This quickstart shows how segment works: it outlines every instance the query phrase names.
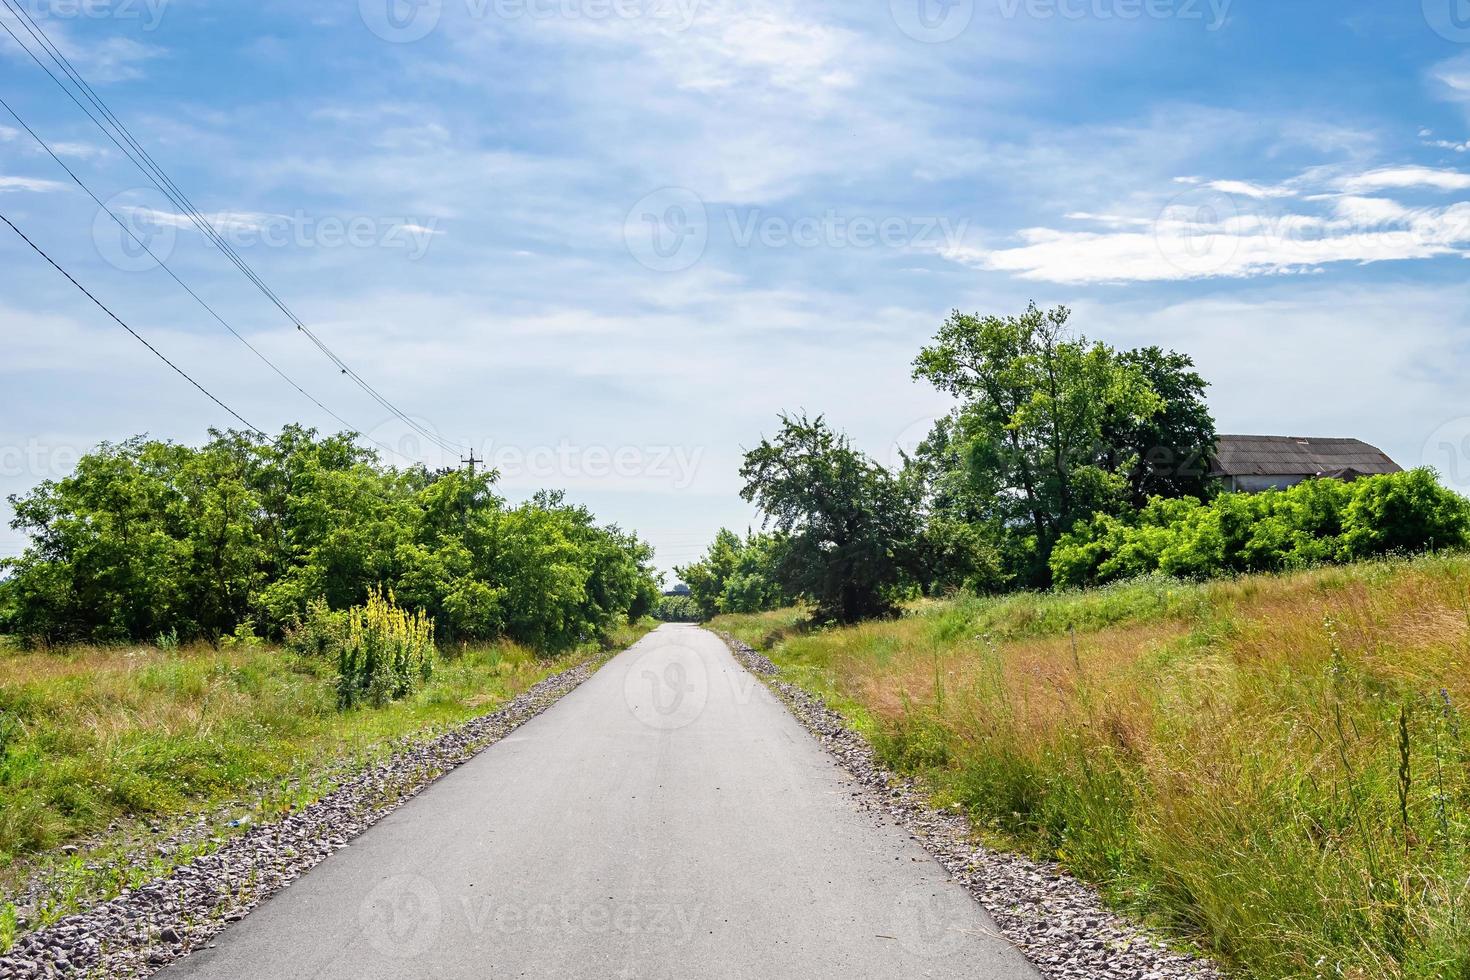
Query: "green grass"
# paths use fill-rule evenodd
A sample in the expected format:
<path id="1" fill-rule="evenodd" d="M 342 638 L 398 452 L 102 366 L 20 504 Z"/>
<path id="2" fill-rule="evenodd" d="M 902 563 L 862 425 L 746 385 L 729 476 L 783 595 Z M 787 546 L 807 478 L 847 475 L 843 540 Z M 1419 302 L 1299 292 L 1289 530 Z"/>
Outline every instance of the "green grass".
<path id="1" fill-rule="evenodd" d="M 1470 717 L 1470 557 L 1437 556 L 1201 584 L 1149 579 L 1094 591 L 925 603 L 900 620 L 827 630 L 806 630 L 796 612 L 716 619 L 714 626 L 764 644 L 786 677 L 851 709 L 887 764 L 925 780 L 940 803 L 960 803 L 990 842 L 1057 860 L 1100 887 L 1110 901 L 1217 955 L 1242 976 L 1265 978 L 1467 978 L 1470 963 Z"/>
<path id="2" fill-rule="evenodd" d="M 508 643 L 445 652 L 431 681 L 404 700 L 374 709 L 337 710 L 334 665 L 267 646 L 239 645 L 220 650 L 202 646 L 169 651 L 151 647 L 81 648 L 33 653 L 0 644 L 0 950 L 10 945 L 17 932 L 13 900 L 28 882 L 44 885 L 31 927 L 160 875 L 198 850 L 160 860 L 150 846 L 157 836 L 204 818 L 200 849 L 218 846 L 214 839 L 316 800 L 348 775 L 382 758 L 406 740 L 421 740 L 487 712 L 543 678 L 597 654 L 591 649 L 550 661 Z M 650 623 L 608 638 L 611 649 L 630 644 Z M 60 845 L 81 846 L 73 855 L 58 852 Z"/>

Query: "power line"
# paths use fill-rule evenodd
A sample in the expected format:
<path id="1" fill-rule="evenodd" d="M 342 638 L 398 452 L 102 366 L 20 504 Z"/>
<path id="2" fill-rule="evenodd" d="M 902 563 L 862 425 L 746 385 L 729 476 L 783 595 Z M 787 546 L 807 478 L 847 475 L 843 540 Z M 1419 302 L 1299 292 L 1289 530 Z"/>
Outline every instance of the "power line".
<path id="1" fill-rule="evenodd" d="M 232 326 L 207 302 L 175 273 L 172 268 L 137 236 L 130 227 L 113 213 L 101 199 L 5 99 L 0 96 L 0 104 L 35 141 L 68 175 L 132 240 L 143 251 L 221 325 L 260 360 L 298 392 L 350 431 L 362 434 L 362 430 L 348 422 L 308 392 Z M 383 450 L 410 462 L 416 461 L 370 436 L 362 436 Z"/>
<path id="2" fill-rule="evenodd" d="M 157 357 L 217 405 L 237 420 L 248 429 L 264 439 L 271 439 L 263 431 L 249 422 L 222 401 L 177 365 L 113 312 L 27 236 L 4 214 L 0 212 L 0 220 L 10 227 L 22 240 L 59 272 L 89 299 Z"/>
<path id="3" fill-rule="evenodd" d="M 99 120 L 8 26 L 0 23 L 50 77 L 133 164 L 230 260 L 320 351 L 385 409 L 447 452 L 460 452 L 463 447 L 426 429 L 404 413 L 373 388 L 312 332 L 218 232 L 213 225 L 153 159 L 126 127 L 111 111 L 60 50 L 23 8 L 12 0 L 3 0 L 7 8 L 24 20 L 22 25 L 28 32 L 129 145 L 125 147 L 103 121 Z"/>
<path id="4" fill-rule="evenodd" d="M 77 96 L 2 19 L 0 24 L 52 80 L 138 169 L 162 193 L 273 303 L 334 365 L 386 410 L 446 452 L 455 453 L 464 451 L 464 446 L 430 431 L 406 414 L 369 384 L 307 326 L 242 258 L 139 143 L 22 6 L 13 0 L 2 1 L 41 48 L 116 130 L 117 135 L 82 102 Z M 119 134 L 128 145 L 118 140 Z"/>

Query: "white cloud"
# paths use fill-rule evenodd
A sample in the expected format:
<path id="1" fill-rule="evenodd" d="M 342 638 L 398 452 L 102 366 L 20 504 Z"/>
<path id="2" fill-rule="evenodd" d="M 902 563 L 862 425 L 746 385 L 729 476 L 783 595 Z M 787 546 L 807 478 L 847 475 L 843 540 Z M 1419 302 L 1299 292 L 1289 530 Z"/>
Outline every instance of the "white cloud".
<path id="1" fill-rule="evenodd" d="M 77 69 L 88 82 L 94 84 L 107 84 L 142 77 L 145 63 L 164 56 L 164 49 L 121 36 L 108 37 L 96 42 L 78 40 L 62 21 L 49 17 L 44 26 L 46 35 L 55 46 Z M 0 53 L 29 62 L 32 57 L 8 34 L 0 33 Z M 34 50 L 46 61 L 46 57 L 38 44 L 22 33 L 28 42 L 27 50 Z M 14 20 L 13 15 L 5 11 L 3 15 Z"/>
<path id="2" fill-rule="evenodd" d="M 1409 213 L 1388 201 L 1383 210 L 1410 216 L 1394 227 L 1364 228 L 1357 219 L 1329 220 L 1304 215 L 1250 216 L 1201 223 L 1194 215 L 1165 212 L 1148 232 L 1093 233 L 1036 228 L 1021 231 L 1021 246 L 993 249 L 964 246 L 941 249 L 940 255 L 962 264 L 1015 274 L 1023 279 L 1067 283 L 1107 283 L 1249 277 L 1309 272 L 1334 263 L 1362 263 L 1431 258 L 1470 251 L 1470 203 Z"/>
<path id="3" fill-rule="evenodd" d="M 1462 142 L 1437 137 L 1434 131 L 1424 127 L 1418 133 L 1422 145 L 1433 148 L 1450 150 L 1460 153 L 1470 152 L 1470 139 Z"/>
<path id="4" fill-rule="evenodd" d="M 1418 260 L 1455 255 L 1470 256 L 1470 200 L 1429 207 L 1412 207 L 1370 191 L 1395 189 L 1470 190 L 1470 174 L 1418 166 L 1399 166 L 1343 175 L 1317 168 L 1272 188 L 1230 179 L 1195 183 L 1153 211 L 1132 214 L 1069 212 L 1067 219 L 1102 226 L 1091 229 L 1032 227 L 1017 232 L 1018 245 L 966 244 L 938 249 L 943 257 L 970 267 L 1009 273 L 1022 279 L 1066 283 L 1111 283 L 1235 278 L 1310 273 L 1334 264 Z M 1287 197 L 1301 198 L 1288 206 Z"/>
<path id="5" fill-rule="evenodd" d="M 1370 227 L 1380 225 L 1389 225 L 1412 217 L 1413 211 L 1394 201 L 1384 198 L 1352 196 L 1346 196 L 1332 200 L 1333 213 L 1339 218 L 1355 227 Z"/>
<path id="6" fill-rule="evenodd" d="M 52 150 L 60 156 L 81 159 L 93 159 L 106 156 L 109 152 L 103 147 L 81 142 L 56 142 L 50 144 Z"/>
<path id="7" fill-rule="evenodd" d="M 1286 186 L 1264 186 L 1245 181 L 1233 180 L 1217 180 L 1209 182 L 1204 186 L 1228 194 L 1235 194 L 1257 199 L 1292 197 L 1296 192 Z"/>
<path id="8" fill-rule="evenodd" d="M 1100 214 L 1088 212 L 1070 212 L 1065 215 L 1068 220 L 1084 221 L 1097 223 L 1105 226 L 1119 228 L 1129 227 L 1144 228 L 1151 226 L 1153 222 L 1148 218 L 1124 216 L 1113 214 Z"/>
<path id="9" fill-rule="evenodd" d="M 1448 191 L 1470 189 L 1470 174 L 1453 170 L 1432 168 L 1421 166 L 1399 166 L 1382 168 L 1342 179 L 1339 185 L 1345 192 L 1354 193 L 1391 189 L 1425 188 Z"/>
<path id="10" fill-rule="evenodd" d="M 7 192 L 23 192 L 44 193 L 62 191 L 66 189 L 67 185 L 55 181 L 40 179 L 10 176 L 0 176 L 0 193 Z"/>
<path id="11" fill-rule="evenodd" d="M 1448 101 L 1463 102 L 1470 102 L 1470 54 L 1466 54 L 1438 63 L 1431 68 L 1429 74 L 1439 90 L 1439 94 Z"/>
<path id="12" fill-rule="evenodd" d="M 259 232 L 275 223 L 292 221 L 290 216 L 256 212 L 230 211 L 202 215 L 222 235 L 241 232 Z M 186 229 L 195 227 L 192 219 L 188 216 L 177 212 L 144 206 L 121 206 L 117 210 L 151 224 L 163 227 Z"/>

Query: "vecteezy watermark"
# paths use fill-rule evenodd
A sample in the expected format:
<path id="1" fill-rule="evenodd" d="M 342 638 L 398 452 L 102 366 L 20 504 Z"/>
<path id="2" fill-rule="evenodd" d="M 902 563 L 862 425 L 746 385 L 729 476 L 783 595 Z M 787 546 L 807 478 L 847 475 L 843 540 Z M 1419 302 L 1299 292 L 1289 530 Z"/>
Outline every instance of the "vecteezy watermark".
<path id="1" fill-rule="evenodd" d="M 557 902 L 522 904 L 500 902 L 492 898 L 464 896 L 461 902 L 470 933 L 476 936 L 514 937 L 521 936 L 573 937 L 638 936 L 677 946 L 687 944 L 698 929 L 703 913 L 703 905 L 653 901 L 630 901 L 603 903 L 586 903 L 566 897 Z"/>
<path id="2" fill-rule="evenodd" d="M 1436 428 L 1426 440 L 1421 452 L 1419 464 L 1434 468 L 1445 485 L 1463 495 L 1470 495 L 1470 417 L 1464 416 L 1448 420 Z"/>
<path id="3" fill-rule="evenodd" d="M 937 958 L 953 956 L 961 952 L 966 934 L 975 931 L 977 924 L 977 910 L 968 894 L 957 887 L 937 881 L 929 886 L 910 886 L 900 893 L 895 904 L 891 928 L 905 950 L 916 957 Z"/>
<path id="4" fill-rule="evenodd" d="M 141 31 L 150 32 L 159 28 L 171 0 L 16 0 L 25 13 L 36 20 L 116 20 L 141 21 Z"/>
<path id="5" fill-rule="evenodd" d="M 652 270 L 662 272 L 679 272 L 690 268 L 702 258 L 708 243 L 709 233 L 708 211 L 702 199 L 693 191 L 679 187 L 666 187 L 645 196 L 630 209 L 625 219 L 624 236 L 625 247 L 639 263 Z"/>
<path id="6" fill-rule="evenodd" d="M 1198 21 L 1210 32 L 1218 31 L 1227 23 L 1233 0 L 997 0 L 1002 18 L 1012 20 L 1022 17 L 1035 20 L 1096 21 L 1115 21 L 1130 22 L 1148 20 Z"/>
<path id="7" fill-rule="evenodd" d="M 403 250 L 411 261 L 421 259 L 440 232 L 438 218 L 320 215 L 315 215 L 299 209 L 290 215 L 276 214 L 226 213 L 211 216 L 210 222 L 222 239 L 235 248 L 376 249 Z"/>
<path id="8" fill-rule="evenodd" d="M 163 193 L 150 189 L 134 189 L 114 195 L 94 215 L 92 237 L 97 253 L 102 259 L 121 271 L 136 272 L 150 270 L 169 260 L 177 244 L 179 224 L 175 221 L 162 219 L 161 215 L 169 213 L 169 203 Z"/>
<path id="9" fill-rule="evenodd" d="M 400 875 L 386 879 L 372 889 L 360 904 L 358 918 L 361 936 L 374 949 L 385 956 L 396 959 L 413 959 L 427 952 L 438 939 L 443 919 L 443 910 L 439 892 L 428 878 L 417 875 Z"/>
<path id="10" fill-rule="evenodd" d="M 1470 0 L 1422 0 L 1423 14 L 1427 24 L 1440 36 L 1455 43 L 1470 43 Z"/>
<path id="11" fill-rule="evenodd" d="M 628 213 L 624 225 L 624 241 L 629 252 L 641 265 L 658 272 L 680 272 L 694 266 L 704 255 L 713 230 L 736 249 L 908 249 L 939 250 L 960 245 L 968 230 L 968 220 L 956 221 L 944 216 L 926 216 L 849 214 L 834 208 L 816 215 L 794 215 L 770 213 L 759 207 L 710 209 L 696 193 L 684 188 L 665 188 L 641 199 Z"/>
<path id="12" fill-rule="evenodd" d="M 378 453 L 382 462 L 400 468 L 422 465 L 431 470 L 454 469 L 464 464 L 466 457 L 454 448 L 457 444 L 445 436 L 435 424 L 427 419 L 415 416 L 388 416 L 358 435 L 360 444 Z"/>
<path id="13" fill-rule="evenodd" d="M 731 208 L 724 212 L 731 239 L 738 248 L 748 248 L 756 244 L 767 248 L 838 249 L 853 249 L 933 247 L 952 247 L 961 243 L 968 228 L 968 220 L 953 221 L 943 216 L 916 217 L 902 216 L 873 217 L 864 215 L 850 216 L 830 208 L 821 215 L 790 217 L 764 214 L 760 208 L 740 209 Z"/>
<path id="14" fill-rule="evenodd" d="M 890 0 L 890 14 L 896 26 L 905 34 L 915 40 L 926 43 L 943 43 L 959 37 L 969 26 L 975 15 L 975 0 Z"/>
<path id="15" fill-rule="evenodd" d="M 379 249 L 403 251 L 411 262 L 422 259 L 441 232 L 438 217 L 384 217 L 364 215 L 316 215 L 300 209 L 291 214 L 231 212 L 197 216 L 208 228 L 201 228 L 195 217 L 179 213 L 160 193 L 147 189 L 136 189 L 114 196 L 94 215 L 93 238 L 99 256 L 122 271 L 143 271 L 167 261 L 177 246 L 179 230 L 192 230 L 211 239 L 215 236 L 232 248 Z"/>
<path id="16" fill-rule="evenodd" d="M 651 22 L 664 31 L 684 32 L 693 25 L 703 0 L 358 0 L 361 20 L 373 34 L 390 43 L 410 43 L 422 40 L 435 31 L 451 7 L 461 8 L 465 17 L 472 21 L 487 20 L 544 22 L 556 20 L 580 22 L 639 21 Z"/>
<path id="17" fill-rule="evenodd" d="M 1204 187 L 1193 187 L 1173 197 L 1164 207 L 1154 225 L 1154 237 L 1160 253 L 1167 262 L 1189 275 L 1207 275 L 1224 269 L 1234 258 L 1241 243 L 1232 224 L 1242 215 L 1239 203 L 1233 195 Z"/>
<path id="18" fill-rule="evenodd" d="M 694 483 L 704 456 L 704 448 L 662 445 L 583 445 L 564 440 L 555 445 L 524 446 L 488 444 L 484 455 L 487 465 L 499 473 L 502 479 L 514 482 L 532 480 L 652 481 L 667 483 L 677 490 L 687 489 Z"/>
<path id="19" fill-rule="evenodd" d="M 564 439 L 556 443 L 524 445 L 472 441 L 448 437 L 435 423 L 425 418 L 389 416 L 359 434 L 362 444 L 381 453 L 383 461 L 400 467 L 420 464 L 432 469 L 467 467 L 472 457 L 478 470 L 495 474 L 496 482 L 541 488 L 566 482 L 577 483 L 617 481 L 665 484 L 678 491 L 693 486 L 704 460 L 705 447 L 650 444 L 631 445 L 585 444 Z"/>
<path id="20" fill-rule="evenodd" d="M 933 435 L 936 427 L 944 417 L 936 416 L 925 416 L 910 423 L 892 439 L 887 448 L 883 463 L 890 471 L 897 472 L 903 470 L 906 461 L 913 457 L 923 443 Z"/>
<path id="21" fill-rule="evenodd" d="M 86 450 L 80 446 L 49 442 L 31 437 L 22 444 L 0 445 L 0 478 L 27 478 L 33 481 L 59 479 L 67 476 L 73 472 Z"/>
<path id="22" fill-rule="evenodd" d="M 1073 21 L 1129 22 L 1151 20 L 1199 21 L 1207 31 L 1219 31 L 1227 23 L 1233 0 L 997 0 L 998 13 L 1004 20 Z M 973 23 L 976 7 L 975 0 L 890 0 L 890 11 L 893 21 L 904 34 L 923 43 L 943 43 L 960 37 Z"/>
<path id="23" fill-rule="evenodd" d="M 646 726 L 662 731 L 672 731 L 683 728 L 697 720 L 707 705 L 710 693 L 709 675 L 703 660 L 695 649 L 673 642 L 662 642 L 645 649 L 629 661 L 624 674 L 624 699 L 631 713 Z"/>

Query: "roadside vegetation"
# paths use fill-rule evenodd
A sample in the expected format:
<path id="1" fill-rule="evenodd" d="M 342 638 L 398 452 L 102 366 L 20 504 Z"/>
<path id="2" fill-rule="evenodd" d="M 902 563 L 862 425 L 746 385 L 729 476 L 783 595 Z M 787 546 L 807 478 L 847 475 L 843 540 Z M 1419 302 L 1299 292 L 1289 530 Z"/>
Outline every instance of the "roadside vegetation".
<path id="1" fill-rule="evenodd" d="M 664 595 L 654 605 L 653 617 L 660 622 L 687 623 L 697 623 L 707 618 L 691 595 Z"/>
<path id="2" fill-rule="evenodd" d="M 702 559 L 679 571 L 712 624 L 771 654 L 787 679 L 831 699 L 871 739 L 888 766 L 926 782 L 940 805 L 959 805 L 994 843 L 1059 861 L 1121 906 L 1209 949 L 1244 976 L 1273 980 L 1470 977 L 1470 556 L 1470 504 L 1425 469 L 1342 481 L 1314 478 L 1283 492 L 1228 494 L 1208 475 L 1216 428 L 1203 398 L 1207 387 L 1186 355 L 1154 348 L 1120 351 L 1072 332 L 1068 310 L 1032 307 L 1018 317 L 952 315 L 914 361 L 914 376 L 955 397 L 956 406 L 897 470 L 878 465 L 820 417 L 782 416 L 778 432 L 745 454 L 743 494 L 765 517 L 758 535 L 720 534 Z"/>
<path id="3" fill-rule="evenodd" d="M 364 603 L 374 589 L 390 589 L 404 608 L 426 614 L 441 642 L 512 640 L 542 651 L 569 650 L 648 614 L 658 593 L 651 548 L 630 532 L 597 523 L 592 513 L 549 491 L 513 507 L 494 492 L 496 473 L 389 468 L 347 435 L 320 437 L 312 430 L 289 427 L 273 440 L 254 433 L 217 432 L 200 448 L 141 438 L 102 446 L 82 458 L 71 475 L 10 499 L 17 515 L 12 526 L 33 542 L 21 557 L 0 565 L 0 630 L 31 644 L 216 640 L 225 635 L 280 637 L 318 604 L 339 612 Z"/>
<path id="4" fill-rule="evenodd" d="M 650 546 L 549 491 L 513 507 L 494 492 L 495 474 L 389 468 L 346 435 L 324 437 L 292 426 L 272 440 L 255 433 L 216 432 L 198 448 L 139 437 L 86 454 L 71 475 L 12 498 L 16 527 L 32 540 L 21 557 L 0 564 L 0 949 L 26 929 L 166 871 L 241 827 L 319 798 L 341 778 L 394 750 L 491 710 L 541 679 L 607 649 L 626 645 L 647 628 L 658 593 Z M 177 854 L 157 856 L 149 842 L 202 818 L 194 843 Z M 17 899 L 26 891 L 27 923 L 18 922 Z"/>
<path id="5" fill-rule="evenodd" d="M 31 881 L 43 884 L 30 928 L 165 873 L 170 860 L 187 860 L 218 838 L 314 801 L 346 777 L 411 741 L 426 740 L 449 728 L 490 711 L 541 680 L 600 652 L 629 645 L 650 623 L 614 629 L 600 642 L 552 659 L 509 641 L 444 647 L 429 678 L 417 675 L 411 691 L 345 711 L 340 709 L 342 676 L 335 656 L 298 652 L 259 640 L 171 645 L 79 645 L 40 651 L 0 645 L 0 949 L 6 948 L 17 930 L 15 901 Z M 206 822 L 197 846 L 163 861 L 153 852 L 151 841 L 201 819 Z"/>
<path id="6" fill-rule="evenodd" d="M 761 510 L 765 527 L 743 538 L 722 530 L 700 560 L 678 569 L 703 615 L 767 610 L 804 602 L 817 622 L 851 623 L 893 615 L 915 597 L 967 593 L 989 595 L 1109 582 L 1155 571 L 1184 580 L 1310 567 L 1470 544 L 1470 502 L 1442 486 L 1430 470 L 1373 476 L 1355 481 L 1310 480 L 1289 490 L 1250 495 L 1224 493 L 1209 473 L 1216 428 L 1204 399 L 1207 385 L 1187 355 L 1152 347 L 1121 351 L 1073 332 L 1066 308 L 1043 311 L 1033 305 L 1018 317 L 953 314 L 914 361 L 914 376 L 955 397 L 957 404 L 897 470 L 877 464 L 823 418 L 783 414 L 778 431 L 744 454 L 742 495 Z"/>
<path id="7" fill-rule="evenodd" d="M 872 739 L 885 763 L 928 784 L 939 804 L 962 806 L 993 843 L 1052 859 L 1099 886 L 1112 902 L 1212 951 L 1246 977 L 1450 978 L 1470 976 L 1470 646 L 1470 558 L 1454 553 L 1196 583 L 1156 575 L 1092 590 L 919 602 L 902 617 L 847 627 L 816 627 L 801 608 L 719 617 L 711 624 L 768 651 L 786 678 L 833 699 Z"/>

